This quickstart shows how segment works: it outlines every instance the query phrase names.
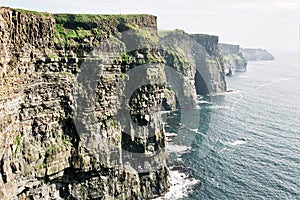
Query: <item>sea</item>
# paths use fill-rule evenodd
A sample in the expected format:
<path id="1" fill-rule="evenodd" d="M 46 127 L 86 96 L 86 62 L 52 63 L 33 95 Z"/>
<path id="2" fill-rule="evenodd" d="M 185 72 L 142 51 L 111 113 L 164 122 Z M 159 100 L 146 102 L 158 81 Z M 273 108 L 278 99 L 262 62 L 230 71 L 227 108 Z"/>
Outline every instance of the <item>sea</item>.
<path id="1" fill-rule="evenodd" d="M 181 109 L 165 114 L 166 128 L 168 139 L 168 161 L 171 171 L 171 188 L 161 199 L 212 200 L 278 200 L 300 200 L 300 83 L 299 54 L 295 52 L 275 52 L 275 61 L 256 61 L 248 62 L 247 71 L 238 73 L 231 77 L 226 78 L 228 92 L 213 96 L 199 97 L 196 108 L 188 110 Z"/>

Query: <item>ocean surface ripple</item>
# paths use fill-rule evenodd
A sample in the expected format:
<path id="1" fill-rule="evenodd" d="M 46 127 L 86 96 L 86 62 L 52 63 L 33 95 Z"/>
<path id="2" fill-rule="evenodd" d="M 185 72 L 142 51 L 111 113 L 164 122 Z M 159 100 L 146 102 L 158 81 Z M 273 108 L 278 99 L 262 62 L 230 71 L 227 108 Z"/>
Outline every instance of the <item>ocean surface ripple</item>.
<path id="1" fill-rule="evenodd" d="M 176 160 L 180 159 L 183 166 L 193 169 L 190 173 L 191 178 L 198 180 L 186 197 L 180 199 L 214 200 L 227 199 L 264 199 L 268 200 L 285 199 L 300 199 L 300 92 L 299 71 L 297 57 L 290 54 L 277 55 L 277 61 L 257 62 L 249 62 L 247 72 L 239 73 L 227 79 L 228 88 L 236 92 L 224 94 L 211 101 L 205 98 L 199 100 L 199 107 L 198 112 L 191 112 L 191 119 L 200 114 L 200 122 L 196 124 L 182 124 L 178 127 L 178 117 L 169 118 L 169 131 L 177 133 L 179 128 L 185 127 L 185 131 L 181 131 L 173 140 L 170 145 L 188 146 L 188 150 L 180 154 L 170 155 L 169 159 L 178 164 Z M 194 139 L 191 144 L 184 144 L 182 138 L 188 137 L 190 133 Z M 202 154 L 206 147 L 210 147 L 206 154 Z"/>

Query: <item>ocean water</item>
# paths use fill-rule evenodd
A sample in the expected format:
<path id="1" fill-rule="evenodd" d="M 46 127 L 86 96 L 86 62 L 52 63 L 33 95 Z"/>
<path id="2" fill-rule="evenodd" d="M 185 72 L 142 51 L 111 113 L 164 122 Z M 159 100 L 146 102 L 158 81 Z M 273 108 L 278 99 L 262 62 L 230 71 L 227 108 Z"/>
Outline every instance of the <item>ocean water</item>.
<path id="1" fill-rule="evenodd" d="M 202 199 L 206 200 L 243 199 L 264 199 L 268 200 L 285 199 L 300 199 L 300 85 L 298 61 L 298 54 L 288 53 L 277 53 L 275 61 L 263 61 L 249 62 L 247 71 L 243 73 L 238 73 L 233 77 L 227 77 L 227 87 L 233 91 L 212 97 L 205 97 L 198 100 L 199 107 L 188 111 L 180 110 L 170 114 L 167 118 L 167 131 L 178 135 L 168 144 L 169 154 L 169 161 L 174 170 L 184 172 L 189 175 L 183 179 L 192 183 L 184 189 L 189 193 L 185 195 L 170 195 L 164 199 Z"/>

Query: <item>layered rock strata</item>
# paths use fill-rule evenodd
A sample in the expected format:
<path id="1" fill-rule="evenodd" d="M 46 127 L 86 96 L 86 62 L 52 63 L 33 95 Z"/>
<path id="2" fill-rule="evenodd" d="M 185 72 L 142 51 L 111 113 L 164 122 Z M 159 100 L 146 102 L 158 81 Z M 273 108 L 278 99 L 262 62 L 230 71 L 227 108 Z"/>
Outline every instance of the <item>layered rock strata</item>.
<path id="1" fill-rule="evenodd" d="M 168 34 L 158 40 L 156 17 L 149 15 L 89 15 L 40 13 L 8 8 L 0 8 L 0 166 L 0 199 L 148 199 L 164 193 L 169 186 L 168 171 L 166 160 L 164 127 L 160 114 L 163 105 L 169 109 L 175 109 L 177 101 L 181 108 L 193 108 L 197 94 L 206 95 L 218 93 L 226 90 L 223 63 L 218 51 L 218 37 L 206 35 L 189 35 L 183 32 Z"/>
<path id="2" fill-rule="evenodd" d="M 0 118 L 0 199 L 147 199 L 165 192 L 168 187 L 168 172 L 164 148 L 165 140 L 161 119 L 157 112 L 160 108 L 163 96 L 164 83 L 163 68 L 159 52 L 156 48 L 158 40 L 157 33 L 156 17 L 148 15 L 107 16 L 103 15 L 53 15 L 6 8 L 0 8 L 0 34 L 1 38 L 0 49 Z M 151 67 L 141 68 L 139 74 L 127 74 L 129 70 L 143 65 L 145 63 L 152 63 Z M 135 76 L 143 76 L 144 85 L 133 85 Z"/>

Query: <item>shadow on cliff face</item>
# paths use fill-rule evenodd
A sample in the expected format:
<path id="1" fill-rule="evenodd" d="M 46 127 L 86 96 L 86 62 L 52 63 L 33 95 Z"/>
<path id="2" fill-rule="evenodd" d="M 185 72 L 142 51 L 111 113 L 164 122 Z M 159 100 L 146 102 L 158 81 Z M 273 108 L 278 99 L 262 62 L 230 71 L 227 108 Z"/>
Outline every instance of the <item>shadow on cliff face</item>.
<path id="1" fill-rule="evenodd" d="M 199 71 L 196 71 L 195 78 L 195 86 L 197 94 L 201 95 L 205 95 L 209 94 L 209 90 L 208 89 L 205 81 L 200 72 L 199 74 Z"/>
<path id="2" fill-rule="evenodd" d="M 165 89 L 174 91 L 181 114 L 181 123 L 188 124 L 190 113 L 196 105 L 197 94 L 210 94 L 214 93 L 211 79 L 212 75 L 211 71 L 206 63 L 210 57 L 203 46 L 185 34 L 173 34 L 161 39 L 159 44 L 153 41 L 152 35 L 144 37 L 141 41 L 136 39 L 137 32 L 127 31 L 118 36 L 109 38 L 91 52 L 89 59 L 81 65 L 81 70 L 77 79 L 77 90 L 75 94 L 75 111 L 76 115 L 75 124 L 83 145 L 101 163 L 113 163 L 114 167 L 121 168 L 128 164 L 139 173 L 153 171 L 164 168 L 166 155 L 165 148 L 165 132 L 160 114 L 162 102 L 164 98 Z M 191 146 L 197 133 L 192 133 L 184 140 L 185 146 Z M 113 56 L 117 61 L 114 66 L 107 63 Z M 109 104 L 105 103 L 105 96 L 110 96 L 113 100 Z M 200 114 L 194 120 L 200 122 Z M 121 68 L 121 74 L 118 67 L 118 63 Z M 115 74 L 120 72 L 120 78 Z M 98 141 L 104 141 L 99 144 Z"/>

